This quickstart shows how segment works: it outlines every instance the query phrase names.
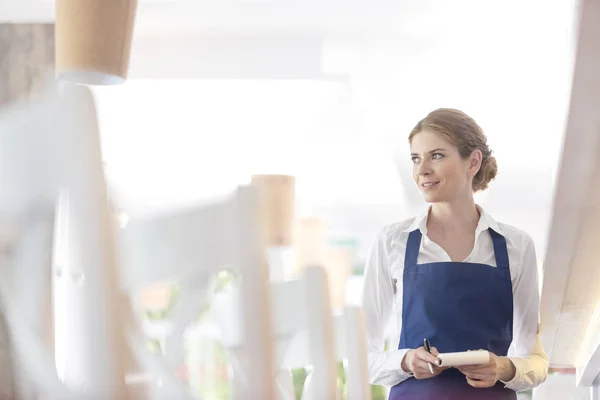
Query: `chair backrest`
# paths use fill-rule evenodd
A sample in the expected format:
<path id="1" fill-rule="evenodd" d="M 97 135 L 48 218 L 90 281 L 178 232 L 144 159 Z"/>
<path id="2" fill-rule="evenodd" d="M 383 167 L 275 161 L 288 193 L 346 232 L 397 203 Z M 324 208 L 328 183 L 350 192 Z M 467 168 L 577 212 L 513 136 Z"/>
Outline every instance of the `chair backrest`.
<path id="1" fill-rule="evenodd" d="M 132 217 L 120 234 L 121 258 L 123 265 L 123 284 L 126 291 L 130 293 L 152 284 L 173 280 L 183 281 L 212 274 L 224 266 L 233 265 L 236 260 L 236 242 L 234 234 L 238 222 L 236 218 L 240 193 L 234 193 L 233 195 L 192 208 L 163 215 L 136 219 Z"/>
<path id="2" fill-rule="evenodd" d="M 336 362 L 343 361 L 346 376 L 348 400 L 357 399 L 371 399 L 370 385 L 368 377 L 368 363 L 366 345 L 366 337 L 363 314 L 359 306 L 344 306 L 343 314 L 337 314 L 332 317 L 335 355 Z M 298 368 L 312 364 L 308 355 L 309 343 L 306 331 L 301 331 L 291 340 L 285 350 L 283 363 L 290 368 Z M 312 380 L 306 384 L 312 386 Z"/>
<path id="3" fill-rule="evenodd" d="M 331 394 L 331 386 L 336 387 L 336 374 L 330 370 L 336 361 L 345 361 L 347 378 L 348 399 L 370 399 L 370 387 L 367 371 L 367 359 L 365 330 L 362 312 L 359 307 L 345 306 L 343 314 L 331 317 L 327 299 L 328 294 L 325 273 L 321 268 L 315 267 L 306 269 L 306 274 L 293 281 L 271 283 L 271 290 L 273 305 L 273 338 L 276 349 L 276 361 L 279 366 L 288 369 L 309 366 L 314 366 L 311 378 L 305 387 L 307 392 L 303 398 L 308 399 Z M 241 300 L 238 289 L 233 288 L 216 295 L 212 305 L 214 315 L 221 332 L 221 343 L 229 350 L 231 358 L 236 356 L 236 350 L 242 343 L 239 318 Z M 279 374 L 280 387 L 289 388 L 285 374 Z"/>
<path id="4" fill-rule="evenodd" d="M 197 318 L 199 312 L 208 301 L 207 287 L 211 277 L 226 266 L 237 270 L 242 276 L 241 292 L 244 300 L 239 318 L 241 335 L 245 356 L 252 367 L 247 372 L 247 377 L 253 384 L 243 393 L 234 394 L 240 398 L 273 398 L 274 389 L 270 334 L 271 330 L 270 294 L 268 290 L 268 273 L 262 245 L 258 239 L 258 199 L 254 187 L 241 187 L 231 196 L 204 206 L 171 215 L 143 220 L 130 220 L 126 229 L 122 232 L 121 251 L 125 290 L 133 296 L 143 286 L 176 279 L 184 284 L 172 322 L 171 345 L 167 347 L 167 351 L 179 350 L 178 359 L 183 347 L 183 334 L 186 326 Z"/>
<path id="5" fill-rule="evenodd" d="M 273 337 L 277 340 L 289 340 L 300 331 L 307 330 L 309 325 L 308 299 L 310 284 L 307 276 L 301 276 L 301 278 L 283 282 L 271 283 L 270 288 L 271 293 L 273 317 Z M 245 300 L 241 298 L 240 287 L 234 286 L 217 294 L 213 300 L 211 309 L 214 317 L 222 332 L 221 341 L 224 346 L 229 349 L 235 349 L 243 345 L 243 333 L 239 322 L 241 318 L 241 304 Z M 317 289 L 313 289 L 310 293 L 314 295 Z"/>

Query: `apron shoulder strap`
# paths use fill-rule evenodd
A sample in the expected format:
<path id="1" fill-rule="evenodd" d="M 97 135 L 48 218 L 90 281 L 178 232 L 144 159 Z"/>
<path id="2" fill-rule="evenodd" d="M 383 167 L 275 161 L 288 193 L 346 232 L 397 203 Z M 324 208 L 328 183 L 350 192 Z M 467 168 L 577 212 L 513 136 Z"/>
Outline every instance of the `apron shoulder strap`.
<path id="1" fill-rule="evenodd" d="M 493 242 L 497 268 L 509 269 L 509 260 L 506 240 L 505 237 L 500 234 L 489 227 L 489 231 Z"/>
<path id="2" fill-rule="evenodd" d="M 405 266 L 412 265 L 418 265 L 418 258 L 422 236 L 422 235 L 419 229 L 417 229 L 409 233 L 405 254 L 405 260 L 404 262 Z"/>

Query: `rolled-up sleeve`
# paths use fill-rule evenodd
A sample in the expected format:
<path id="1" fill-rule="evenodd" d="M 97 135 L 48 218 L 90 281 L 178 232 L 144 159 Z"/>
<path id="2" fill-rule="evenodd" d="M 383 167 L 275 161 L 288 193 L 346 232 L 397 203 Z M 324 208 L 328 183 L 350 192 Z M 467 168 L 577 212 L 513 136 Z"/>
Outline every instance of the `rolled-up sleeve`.
<path id="1" fill-rule="evenodd" d="M 548 373 L 548 358 L 541 343 L 538 332 L 539 314 L 539 283 L 537 262 L 535 249 L 533 241 L 530 237 L 526 235 L 521 266 L 513 292 L 514 304 L 513 340 L 509 354 L 509 358 L 515 366 L 516 372 L 514 378 L 508 382 L 504 382 L 507 388 L 517 391 L 527 390 L 536 387 L 546 380 Z"/>
<path id="2" fill-rule="evenodd" d="M 401 349 L 385 350 L 385 337 L 384 333 L 392 317 L 394 308 L 394 295 L 392 279 L 389 268 L 385 229 L 375 239 L 368 253 L 364 275 L 362 297 L 362 306 L 365 316 L 367 339 L 370 383 L 378 385 L 393 386 L 412 376 L 413 375 L 402 370 L 401 363 L 408 349 Z"/>

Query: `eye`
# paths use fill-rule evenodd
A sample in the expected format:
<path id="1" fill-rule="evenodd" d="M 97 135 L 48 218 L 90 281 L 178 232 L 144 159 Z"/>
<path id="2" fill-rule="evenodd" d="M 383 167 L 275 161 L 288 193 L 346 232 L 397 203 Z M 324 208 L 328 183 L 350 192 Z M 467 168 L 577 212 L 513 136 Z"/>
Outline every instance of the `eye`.
<path id="1" fill-rule="evenodd" d="M 420 158 L 415 156 L 411 157 L 412 162 L 415 164 L 417 164 L 420 160 Z"/>
<path id="2" fill-rule="evenodd" d="M 444 157 L 444 155 L 440 153 L 433 153 L 432 155 L 432 159 L 436 160 L 440 159 Z"/>

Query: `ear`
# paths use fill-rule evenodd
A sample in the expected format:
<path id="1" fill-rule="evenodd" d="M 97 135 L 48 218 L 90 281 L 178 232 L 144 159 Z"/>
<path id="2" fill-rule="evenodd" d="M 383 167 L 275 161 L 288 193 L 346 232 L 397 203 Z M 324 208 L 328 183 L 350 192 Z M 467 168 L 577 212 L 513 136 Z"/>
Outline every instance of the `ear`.
<path id="1" fill-rule="evenodd" d="M 480 168 L 482 163 L 482 152 L 479 150 L 474 150 L 469 157 L 468 162 L 468 172 L 469 176 L 473 177 L 476 175 Z"/>

